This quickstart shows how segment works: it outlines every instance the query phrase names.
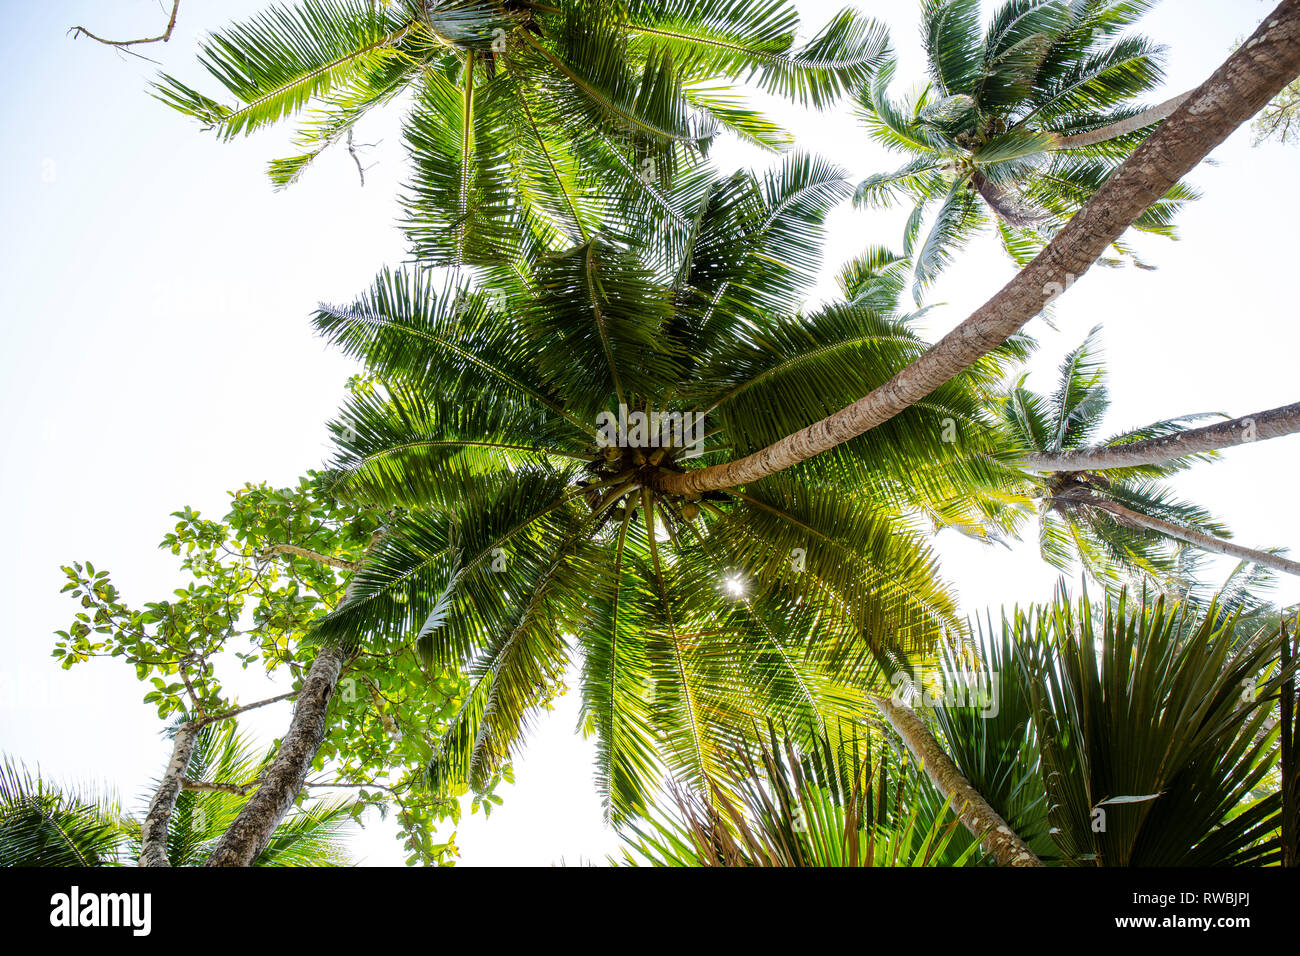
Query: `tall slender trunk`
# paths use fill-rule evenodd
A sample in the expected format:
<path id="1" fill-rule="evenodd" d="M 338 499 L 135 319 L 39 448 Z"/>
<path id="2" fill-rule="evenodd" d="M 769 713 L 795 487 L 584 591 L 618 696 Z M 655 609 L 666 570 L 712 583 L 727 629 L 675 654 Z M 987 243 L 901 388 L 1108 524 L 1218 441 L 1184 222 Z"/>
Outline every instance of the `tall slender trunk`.
<path id="1" fill-rule="evenodd" d="M 1019 463 L 1026 469 L 1042 472 L 1068 472 L 1091 471 L 1155 464 L 1196 454 L 1288 435 L 1300 432 L 1300 402 L 1172 435 L 1124 444 L 1027 456 Z"/>
<path id="2" fill-rule="evenodd" d="M 1055 150 L 1063 150 L 1084 148 L 1112 140 L 1163 121 L 1171 115 L 1196 92 L 1188 91 L 1128 118 L 1097 129 L 1069 136 L 1057 137 L 1051 148 Z"/>
<path id="3" fill-rule="evenodd" d="M 979 840 L 980 846 L 1002 866 L 1017 867 L 1042 867 L 1043 863 L 1005 821 L 969 783 L 913 710 L 884 696 L 873 697 L 873 701 L 945 798 L 951 798 L 954 812 L 971 833 Z"/>
<path id="4" fill-rule="evenodd" d="M 1111 514 L 1124 523 L 1183 541 L 1200 549 L 1250 562 L 1292 575 L 1300 575 L 1300 563 L 1277 555 L 1237 545 L 1216 536 L 1204 533 L 1191 528 L 1140 513 L 1115 502 L 1093 496 L 1069 500 L 1082 502 L 1086 505 Z"/>
<path id="5" fill-rule="evenodd" d="M 307 672 L 297 698 L 292 721 L 271 764 L 262 775 L 258 788 L 220 839 L 206 862 L 206 866 L 250 866 L 270 842 L 275 830 L 293 805 L 326 734 L 328 709 L 346 658 L 346 653 L 334 645 L 321 647 Z"/>
<path id="6" fill-rule="evenodd" d="M 201 723 L 191 720 L 181 724 L 174 735 L 172 757 L 151 802 L 141 826 L 141 854 L 138 861 L 139 867 L 166 867 L 171 865 L 167 852 L 168 825 L 190 764 Z"/>
<path id="7" fill-rule="evenodd" d="M 1280 714 L 1280 758 L 1282 809 L 1281 836 L 1281 865 L 1290 868 L 1300 866 L 1300 783 L 1296 775 L 1300 768 L 1297 764 L 1295 750 L 1295 724 L 1296 684 L 1295 673 L 1291 672 L 1281 689 Z M 1284 620 L 1280 623 L 1281 645 L 1280 664 L 1284 670 L 1290 666 L 1297 650 L 1300 650 L 1300 639 L 1293 645 Z"/>
<path id="8" fill-rule="evenodd" d="M 662 472 L 652 478 L 659 491 L 689 495 L 754 482 L 846 442 L 893 418 L 975 363 L 1025 325 L 1090 268 L 1101 254 L 1147 209 L 1300 73 L 1300 0 L 1284 0 L 1255 33 L 1148 138 L 1082 208 L 1040 254 L 987 303 L 890 380 L 855 403 L 744 458 L 684 473 Z"/>

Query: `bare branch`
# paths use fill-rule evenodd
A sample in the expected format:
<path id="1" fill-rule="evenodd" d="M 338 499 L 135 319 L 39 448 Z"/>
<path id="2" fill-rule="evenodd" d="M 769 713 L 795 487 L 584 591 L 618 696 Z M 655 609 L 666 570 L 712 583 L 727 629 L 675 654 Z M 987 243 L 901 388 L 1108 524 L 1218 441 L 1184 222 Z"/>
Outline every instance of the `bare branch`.
<path id="1" fill-rule="evenodd" d="M 225 793 L 240 796 L 245 796 L 260 784 L 260 778 L 245 784 L 235 784 L 192 780 L 187 778 L 182 781 L 183 790 Z"/>
<path id="2" fill-rule="evenodd" d="M 124 48 L 136 45 L 160 42 L 168 42 L 176 25 L 178 15 L 180 0 L 174 0 L 173 8 L 165 30 L 160 36 L 121 41 L 107 39 L 96 35 L 82 26 L 75 26 L 69 30 L 74 39 L 83 35 L 102 44 L 120 48 Z"/>
<path id="3" fill-rule="evenodd" d="M 288 692 L 283 694 L 246 705 L 218 714 L 205 717 L 201 722 L 205 725 L 230 718 L 251 710 L 296 697 L 298 692 Z"/>
<path id="4" fill-rule="evenodd" d="M 330 556 L 288 544 L 276 544 L 268 547 L 257 553 L 257 560 L 268 560 L 273 557 L 286 555 L 304 558 L 342 570 L 355 571 L 360 567 L 360 562 L 354 562 Z"/>

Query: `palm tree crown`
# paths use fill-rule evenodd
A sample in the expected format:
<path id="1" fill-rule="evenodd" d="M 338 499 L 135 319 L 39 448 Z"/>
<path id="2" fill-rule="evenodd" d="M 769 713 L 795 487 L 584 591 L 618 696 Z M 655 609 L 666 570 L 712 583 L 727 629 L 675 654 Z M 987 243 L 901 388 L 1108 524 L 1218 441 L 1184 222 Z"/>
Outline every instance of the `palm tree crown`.
<path id="1" fill-rule="evenodd" d="M 406 227 L 417 255 L 447 265 L 491 261 L 517 230 L 562 234 L 577 243 L 589 238 L 605 207 L 657 192 L 681 165 L 696 162 L 720 128 L 770 149 L 787 144 L 782 130 L 726 91 L 730 81 L 743 77 L 801 104 L 821 108 L 865 80 L 886 46 L 883 27 L 848 10 L 839 14 L 804 47 L 793 47 L 798 17 L 790 2 L 753 4 L 738 0 L 391 0 L 303 0 L 297 6 L 273 9 L 209 37 L 199 60 L 234 102 L 221 103 L 169 75 L 157 82 L 158 97 L 230 139 L 305 112 L 297 142 L 303 152 L 271 163 L 271 179 L 281 187 L 294 181 L 328 146 L 348 136 L 365 113 L 408 92 L 412 98 L 404 130 L 414 169 L 405 197 Z"/>
<path id="2" fill-rule="evenodd" d="M 931 82 L 904 103 L 895 102 L 887 92 L 896 67 L 888 60 L 859 95 L 861 114 L 873 139 L 912 158 L 899 170 L 866 178 L 856 189 L 855 203 L 887 207 L 902 199 L 915 204 L 906 232 L 906 250 L 914 259 L 917 296 L 949 262 L 953 250 L 992 222 L 1006 251 L 1023 267 L 1094 193 L 1145 136 L 1144 131 L 1170 111 L 1177 100 L 1149 112 L 1132 104 L 1162 82 L 1161 49 L 1143 37 L 1120 34 L 1154 4 L 1145 0 L 1008 0 L 981 34 L 979 0 L 924 0 L 921 19 Z M 1175 211 L 1193 192 L 1180 183 L 1132 224 L 1140 231 L 1171 235 Z M 920 235 L 928 214 L 930 231 Z M 1116 252 L 1131 251 L 1118 241 Z"/>
<path id="3" fill-rule="evenodd" d="M 582 660 L 585 727 L 599 737 L 600 780 L 613 815 L 640 810 L 665 769 L 706 793 L 719 786 L 736 740 L 769 718 L 815 732 L 863 710 L 862 678 L 880 661 L 929 646 L 957 624 L 954 606 L 917 531 L 916 516 L 977 526 L 1000 507 L 967 491 L 983 480 L 993 423 L 983 416 L 1004 352 L 859 442 L 746 488 L 691 497 L 663 493 L 659 481 L 723 454 L 756 448 L 884 380 L 926 347 L 891 304 L 898 285 L 884 255 L 852 264 L 842 278 L 848 299 L 800 312 L 826 211 L 849 190 L 844 172 L 811 157 L 793 156 L 768 175 L 696 173 L 680 180 L 657 215 L 639 221 L 633 248 L 600 235 L 572 249 L 519 248 L 507 265 L 481 271 L 481 286 L 434 286 L 425 273 L 387 274 L 349 308 L 322 307 L 316 322 L 324 334 L 367 364 L 376 381 L 357 394 L 335 423 L 337 494 L 401 510 L 353 583 L 352 599 L 324 620 L 324 638 L 404 641 L 416 633 L 430 660 L 466 664 L 473 686 L 433 762 L 435 779 L 482 781 L 505 758 L 576 655 Z M 633 426 L 610 440 L 601 427 L 640 416 L 699 415 L 696 433 Z"/>
<path id="4" fill-rule="evenodd" d="M 1202 454 L 1170 459 L 1160 463 L 1096 472 L 1077 471 L 1050 474 L 1034 478 L 1037 489 L 1029 494 L 1038 498 L 1040 552 L 1048 563 L 1067 571 L 1078 561 L 1091 578 L 1102 583 L 1152 576 L 1163 585 L 1185 587 L 1188 558 L 1180 541 L 1121 520 L 1098 505 L 1111 502 L 1145 515 L 1218 537 L 1230 537 L 1230 531 L 1202 507 L 1176 499 L 1161 480 L 1211 456 Z M 1050 454 L 1098 444 L 1098 433 L 1110 403 L 1098 339 L 1100 328 L 1093 329 L 1080 346 L 1068 353 L 1062 361 L 1058 386 L 1049 396 L 1028 390 L 1023 377 L 1001 401 L 1001 415 L 1009 451 Z M 1100 444 L 1111 446 L 1174 434 L 1207 415 L 1192 415 L 1157 422 L 1104 440 Z"/>

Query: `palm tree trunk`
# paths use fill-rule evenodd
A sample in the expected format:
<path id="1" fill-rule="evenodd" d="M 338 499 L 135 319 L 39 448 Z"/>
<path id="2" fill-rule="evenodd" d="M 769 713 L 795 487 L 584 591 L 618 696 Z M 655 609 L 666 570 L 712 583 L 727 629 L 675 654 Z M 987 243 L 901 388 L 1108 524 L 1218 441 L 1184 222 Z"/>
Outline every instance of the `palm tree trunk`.
<path id="1" fill-rule="evenodd" d="M 1124 523 L 1183 541 L 1200 549 L 1250 562 L 1288 574 L 1300 575 L 1300 563 L 1277 555 L 1233 544 L 1221 538 L 1134 511 L 1116 502 L 1096 497 L 1069 498 L 1110 514 Z"/>
<path id="2" fill-rule="evenodd" d="M 943 796 L 952 800 L 953 810 L 972 834 L 979 840 L 980 846 L 1002 866 L 1021 867 L 1042 867 L 1043 863 L 975 789 L 959 770 L 913 710 L 884 696 L 873 697 L 874 702 Z"/>
<path id="3" fill-rule="evenodd" d="M 1255 33 L 1143 143 L 1034 260 L 981 308 L 890 380 L 855 403 L 744 458 L 685 473 L 661 472 L 653 480 L 661 492 L 688 495 L 754 482 L 846 442 L 887 421 L 925 397 L 1003 343 L 1088 270 L 1105 250 L 1146 210 L 1240 126 L 1259 111 L 1300 72 L 1300 0 L 1284 0 Z"/>
<path id="4" fill-rule="evenodd" d="M 1196 92 L 1188 91 L 1121 121 L 1093 130 L 1069 136 L 1057 137 L 1051 148 L 1055 150 L 1063 150 L 1084 148 L 1112 140 L 1163 121 L 1171 115 Z"/>
<path id="5" fill-rule="evenodd" d="M 275 830 L 296 800 L 326 733 L 328 708 L 346 658 L 345 651 L 333 645 L 320 648 L 306 675 L 298 695 L 291 723 L 270 766 L 262 776 L 258 788 L 220 839 L 206 862 L 206 866 L 250 866 L 270 842 Z"/>
<path id="6" fill-rule="evenodd" d="M 1041 472 L 1069 472 L 1094 471 L 1154 464 L 1205 452 L 1292 434 L 1300 432 L 1300 402 L 1172 435 L 1124 444 L 1027 456 L 1019 463 L 1026 469 Z"/>
<path id="7" fill-rule="evenodd" d="M 138 861 L 139 867 L 167 867 L 172 865 L 167 853 L 168 825 L 178 797 L 183 787 L 184 778 L 191 761 L 200 725 L 197 721 L 187 721 L 178 728 L 174 737 L 172 757 L 141 825 L 141 854 Z"/>

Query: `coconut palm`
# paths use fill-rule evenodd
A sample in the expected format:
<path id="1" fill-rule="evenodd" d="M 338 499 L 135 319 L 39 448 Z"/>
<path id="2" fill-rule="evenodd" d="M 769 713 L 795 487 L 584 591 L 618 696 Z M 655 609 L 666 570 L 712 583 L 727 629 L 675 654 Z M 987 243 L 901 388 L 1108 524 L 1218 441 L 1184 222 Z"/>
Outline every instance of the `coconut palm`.
<path id="1" fill-rule="evenodd" d="M 123 812 L 115 799 L 77 788 L 57 787 L 6 759 L 0 778 L 0 866 L 98 866 L 134 865 L 142 854 L 140 822 Z M 197 734 L 185 788 L 178 796 L 168 823 L 166 842 L 167 866 L 198 866 L 206 860 L 212 846 L 232 823 L 271 757 L 261 753 L 229 723 L 205 726 Z M 268 846 L 252 864 L 258 866 L 320 866 L 349 865 L 352 861 L 343 842 L 352 823 L 352 805 L 347 802 L 315 802 L 295 810 L 276 830 Z"/>
<path id="2" fill-rule="evenodd" d="M 80 867 L 112 865 L 119 861 L 127 839 L 125 819 L 115 799 L 79 788 L 54 785 L 38 773 L 34 774 L 6 756 L 0 774 L 0 866 L 75 866 Z"/>
<path id="3" fill-rule="evenodd" d="M 1028 266 L 911 364 L 869 392 L 856 395 L 842 407 L 821 418 L 804 423 L 758 450 L 685 473 L 662 476 L 659 489 L 672 494 L 699 494 L 754 483 L 823 454 L 883 426 L 995 352 L 1092 267 L 1116 239 L 1212 151 L 1300 73 L 1300 45 L 1295 28 L 1300 21 L 1300 0 L 1283 0 L 1244 45 L 1231 55 L 1146 142 L 1129 156 Z M 1300 423 L 1294 408 L 1272 410 L 1276 427 L 1268 437 L 1291 433 Z M 1235 441 L 1215 429 L 1197 437 L 1201 447 L 1222 447 L 1242 441 L 1239 429 Z M 1146 460 L 1162 457 L 1148 447 Z"/>
<path id="4" fill-rule="evenodd" d="M 845 173 L 811 157 L 793 156 L 768 175 L 697 173 L 666 194 L 671 215 L 646 219 L 634 247 L 598 237 L 572 249 L 521 249 L 509 266 L 484 271 L 483 287 L 439 286 L 422 272 L 384 274 L 368 293 L 347 307 L 321 307 L 316 324 L 327 337 L 364 362 L 377 382 L 347 405 L 337 421 L 336 495 L 401 510 L 353 581 L 351 599 L 324 620 L 320 637 L 335 642 L 417 639 L 431 661 L 465 666 L 473 685 L 432 763 L 434 782 L 482 782 L 511 753 L 571 662 L 581 661 L 584 729 L 598 737 L 598 782 L 612 817 L 643 811 L 665 770 L 710 799 L 727 791 L 728 755 L 767 718 L 817 734 L 865 711 L 865 680 L 878 663 L 932 648 L 940 635 L 960 625 L 913 517 L 944 514 L 977 483 L 993 439 L 984 404 L 1002 372 L 1000 353 L 958 387 L 941 391 L 864 442 L 742 491 L 697 496 L 664 494 L 658 481 L 722 454 L 754 448 L 891 374 L 926 348 L 904 315 L 881 310 L 865 263 L 845 271 L 850 298 L 801 313 L 826 212 L 848 192 Z M 452 604 L 425 622 L 447 588 Z M 638 431 L 641 413 L 661 419 Z"/>
<path id="5" fill-rule="evenodd" d="M 645 199 L 671 180 L 675 167 L 700 155 L 720 128 L 771 149 L 786 144 L 784 133 L 727 91 L 740 76 L 802 105 L 821 108 L 864 80 L 886 46 L 883 28 L 851 11 L 843 11 L 801 49 L 793 45 L 799 19 L 792 3 L 695 0 L 419 0 L 303 0 L 214 33 L 202 45 L 200 61 L 229 98 L 225 104 L 168 75 L 157 83 L 157 96 L 229 139 L 304 113 L 297 141 L 301 153 L 271 163 L 270 176 L 279 187 L 293 182 L 328 146 L 347 139 L 362 116 L 404 94 L 411 97 L 404 132 L 414 168 L 406 199 L 406 225 L 416 253 L 424 258 L 452 264 L 490 260 L 519 229 L 562 234 L 577 243 L 589 238 L 608 205 Z"/>
<path id="6" fill-rule="evenodd" d="M 1149 128 L 1171 114 L 1185 96 L 1147 110 L 1135 103 L 1162 82 L 1162 50 L 1143 37 L 1122 34 L 1154 4 L 1153 0 L 1013 0 L 1002 4 L 982 33 L 979 0 L 922 0 L 922 24 L 930 84 L 900 103 L 888 93 L 896 67 L 888 61 L 859 96 L 860 112 L 873 139 L 910 158 L 900 169 L 868 178 L 858 186 L 854 199 L 860 205 L 888 206 L 902 200 L 915 206 L 906 231 L 906 250 L 914 260 L 916 295 L 934 280 L 956 250 L 979 231 L 993 224 L 1005 251 L 1020 265 L 1026 264 L 1107 179 L 1144 138 Z M 1194 192 L 1178 183 L 1133 221 L 1132 229 L 1172 236 L 1175 212 Z M 1112 248 L 1118 254 L 1132 251 L 1117 238 Z"/>
<path id="7" fill-rule="evenodd" d="M 977 858 L 977 844 L 969 840 L 959 852 L 952 848 L 961 826 L 944 805 L 936 815 L 921 778 L 882 744 L 863 753 L 857 747 L 837 754 L 828 738 L 822 737 L 803 753 L 788 738 L 778 743 L 774 735 L 759 748 L 757 761 L 744 751 L 735 758 L 740 802 L 711 806 L 680 787 L 672 791 L 672 814 L 630 823 L 624 831 L 624 862 L 630 865 L 678 866 L 779 866 L 784 867 L 959 866 Z"/>
<path id="8" fill-rule="evenodd" d="M 1047 562 L 1066 571 L 1077 561 L 1099 583 L 1148 576 L 1180 590 L 1193 579 L 1189 549 L 1230 555 L 1284 571 L 1293 563 L 1272 553 L 1243 548 L 1228 541 L 1232 533 L 1201 507 L 1176 498 L 1162 480 L 1214 455 L 1213 451 L 1182 455 L 1128 467 L 1047 472 L 1033 478 L 1038 505 L 1040 553 Z M 1062 362 L 1058 387 L 1048 396 L 1027 389 L 1023 377 L 999 403 L 1008 447 L 1025 460 L 1045 459 L 1092 447 L 1110 405 L 1097 326 Z M 1212 415 L 1192 415 L 1157 422 L 1103 440 L 1101 447 L 1122 449 L 1127 444 L 1175 438 L 1194 422 Z"/>

